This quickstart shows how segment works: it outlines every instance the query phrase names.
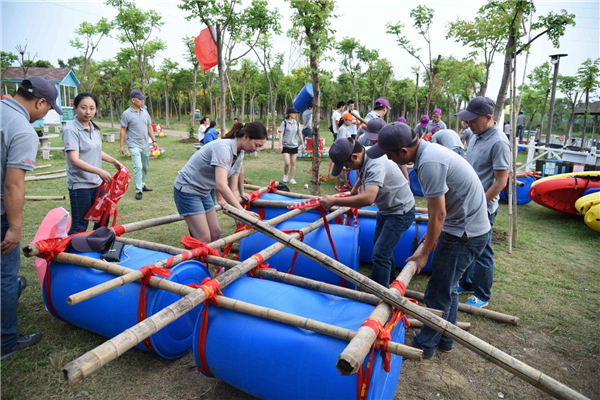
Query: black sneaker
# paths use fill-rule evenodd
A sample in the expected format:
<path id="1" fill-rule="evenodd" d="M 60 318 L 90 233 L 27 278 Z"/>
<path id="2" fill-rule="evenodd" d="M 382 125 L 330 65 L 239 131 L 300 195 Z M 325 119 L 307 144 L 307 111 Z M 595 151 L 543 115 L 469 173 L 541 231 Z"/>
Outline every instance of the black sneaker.
<path id="1" fill-rule="evenodd" d="M 135 196 L 136 201 L 137 200 L 141 200 L 142 198 L 142 192 L 137 192 Z"/>
<path id="2" fill-rule="evenodd" d="M 16 304 L 19 304 L 21 295 L 24 290 L 26 289 L 27 285 L 27 281 L 25 277 L 20 275 L 17 277 L 19 285 L 18 299 L 18 303 Z"/>
<path id="3" fill-rule="evenodd" d="M 154 190 L 150 188 L 148 188 L 148 187 L 144 185 L 143 189 L 141 189 L 145 192 L 150 192 Z"/>
<path id="4" fill-rule="evenodd" d="M 438 345 L 436 349 L 443 353 L 451 353 L 453 351 L 453 347 L 447 347 L 442 345 Z"/>
<path id="5" fill-rule="evenodd" d="M 41 332 L 37 332 L 30 334 L 26 335 L 18 334 L 17 344 L 13 350 L 5 354 L 1 354 L 0 360 L 4 360 L 10 358 L 15 354 L 27 348 L 35 345 L 42 339 L 43 335 Z"/>

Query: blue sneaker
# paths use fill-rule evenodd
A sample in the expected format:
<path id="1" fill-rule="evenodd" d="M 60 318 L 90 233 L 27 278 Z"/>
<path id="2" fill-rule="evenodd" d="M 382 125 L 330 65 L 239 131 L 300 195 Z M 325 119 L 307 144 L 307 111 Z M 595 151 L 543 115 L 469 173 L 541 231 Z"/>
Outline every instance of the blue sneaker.
<path id="1" fill-rule="evenodd" d="M 474 295 L 471 295 L 468 300 L 465 304 L 471 306 L 477 307 L 478 308 L 482 308 L 486 307 L 489 303 L 490 302 L 486 302 L 479 299 Z"/>
<path id="2" fill-rule="evenodd" d="M 473 290 L 471 289 L 464 289 L 459 283 L 457 291 L 459 293 L 457 294 L 468 293 L 473 293 Z"/>

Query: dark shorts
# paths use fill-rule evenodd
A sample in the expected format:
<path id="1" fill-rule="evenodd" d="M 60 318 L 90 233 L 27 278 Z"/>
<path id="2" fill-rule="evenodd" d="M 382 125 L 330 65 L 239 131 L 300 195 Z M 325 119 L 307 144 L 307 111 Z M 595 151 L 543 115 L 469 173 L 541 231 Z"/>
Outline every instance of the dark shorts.
<path id="1" fill-rule="evenodd" d="M 196 194 L 186 193 L 174 187 L 174 199 L 178 212 L 182 216 L 187 216 L 207 213 L 213 210 L 215 206 L 215 202 L 212 194 L 210 193 L 203 197 Z"/>
<path id="2" fill-rule="evenodd" d="M 282 153 L 284 154 L 288 154 L 297 155 L 298 153 L 298 147 L 293 148 L 283 147 L 283 149 Z"/>

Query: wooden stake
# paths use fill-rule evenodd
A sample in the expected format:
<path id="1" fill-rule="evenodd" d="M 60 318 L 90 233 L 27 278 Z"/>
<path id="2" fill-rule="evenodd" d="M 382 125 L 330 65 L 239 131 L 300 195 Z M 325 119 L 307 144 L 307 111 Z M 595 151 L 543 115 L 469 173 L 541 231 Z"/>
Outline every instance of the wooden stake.
<path id="1" fill-rule="evenodd" d="M 62 170 L 49 171 L 37 173 L 34 175 L 29 175 L 32 176 L 41 176 L 66 172 L 66 169 L 60 169 Z"/>
<path id="2" fill-rule="evenodd" d="M 77 359 L 67 364 L 63 369 L 64 375 L 69 384 L 73 384 L 92 374 L 104 365 L 118 357 L 167 325 L 171 323 L 206 300 L 204 292 L 200 290 L 196 290 L 138 324 L 128 329 L 94 349 L 89 351 Z M 220 283 L 221 289 L 257 267 L 257 261 L 254 257 L 244 261 L 215 278 Z M 265 260 L 285 248 L 285 244 L 275 243 L 257 254 Z M 322 226 L 324 219 L 320 219 L 301 229 L 304 235 Z M 331 220 L 349 210 L 345 208 L 331 213 L 326 216 L 327 220 Z M 299 232 L 290 235 L 295 238 L 299 237 Z"/>
<path id="3" fill-rule="evenodd" d="M 25 181 L 31 181 L 48 180 L 62 178 L 66 177 L 68 175 L 65 173 L 61 173 L 59 174 L 40 176 L 31 175 L 25 177 Z"/>
<path id="4" fill-rule="evenodd" d="M 357 373 L 359 369 L 363 364 L 364 360 L 372 349 L 373 345 L 377 339 L 378 335 L 373 329 L 367 326 L 361 326 L 356 335 L 338 357 L 336 365 L 338 372 L 342 375 L 352 375 Z M 379 321 L 383 327 L 391 317 L 394 310 L 392 306 L 382 301 L 372 312 L 369 318 Z M 395 280 L 404 283 L 404 287 L 408 286 L 417 269 L 417 264 L 413 261 L 409 261 Z M 424 245 L 420 244 L 415 253 L 422 251 Z"/>
<path id="5" fill-rule="evenodd" d="M 424 310 L 400 295 L 396 290 L 390 290 L 377 283 L 296 239 L 283 233 L 255 218 L 241 213 L 233 207 L 227 205 L 224 210 L 226 214 L 245 223 L 250 226 L 307 257 L 317 262 L 344 278 L 372 292 L 386 302 L 401 310 L 406 314 L 417 319 L 446 336 L 451 338 L 509 372 L 551 395 L 561 399 L 587 399 L 587 397 L 502 351 L 463 330 L 443 319 Z"/>
<path id="6" fill-rule="evenodd" d="M 34 201 L 57 200 L 65 200 L 65 196 L 25 196 L 25 200 Z"/>
<path id="7" fill-rule="evenodd" d="M 48 164 L 46 165 L 42 165 L 34 166 L 34 170 L 46 168 L 48 168 L 52 166 L 52 164 Z"/>

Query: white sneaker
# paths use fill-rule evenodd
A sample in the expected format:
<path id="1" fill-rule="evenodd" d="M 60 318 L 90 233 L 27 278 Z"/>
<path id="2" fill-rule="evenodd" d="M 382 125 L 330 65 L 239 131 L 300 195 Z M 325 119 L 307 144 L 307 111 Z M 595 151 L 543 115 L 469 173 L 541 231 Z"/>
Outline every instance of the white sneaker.
<path id="1" fill-rule="evenodd" d="M 296 180 L 292 178 L 291 180 L 290 178 L 290 182 L 292 185 L 296 185 L 297 184 Z"/>
<path id="2" fill-rule="evenodd" d="M 288 181 L 288 175 L 284 175 L 283 180 L 284 183 L 287 183 Z"/>

